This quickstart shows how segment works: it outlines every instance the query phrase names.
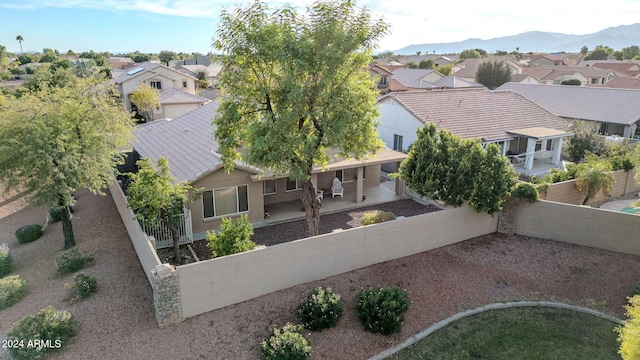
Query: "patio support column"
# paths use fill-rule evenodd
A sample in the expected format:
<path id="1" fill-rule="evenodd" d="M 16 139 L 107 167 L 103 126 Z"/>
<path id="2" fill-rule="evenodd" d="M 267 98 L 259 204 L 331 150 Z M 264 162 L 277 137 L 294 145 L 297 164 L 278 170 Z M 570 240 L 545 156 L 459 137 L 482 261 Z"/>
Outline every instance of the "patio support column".
<path id="1" fill-rule="evenodd" d="M 525 162 L 524 170 L 525 175 L 529 175 L 530 172 L 533 166 L 534 159 L 535 153 L 536 139 L 534 138 L 528 138 L 527 141 L 526 155 Z"/>
<path id="2" fill-rule="evenodd" d="M 364 188 L 363 181 L 363 167 L 361 166 L 357 168 L 356 187 L 356 197 L 355 201 L 358 203 L 363 201 L 363 194 L 364 196 L 363 189 Z"/>
<path id="3" fill-rule="evenodd" d="M 395 180 L 395 194 L 398 195 L 403 195 L 404 193 L 404 181 L 401 177 L 397 177 Z M 400 166 L 400 163 L 397 163 L 397 168 L 401 167 Z"/>
<path id="4" fill-rule="evenodd" d="M 553 155 L 552 160 L 553 165 L 557 165 L 560 164 L 561 160 L 562 151 L 563 139 L 562 137 L 554 139 L 553 140 L 554 144 L 552 144 L 552 147 L 554 151 Z"/>

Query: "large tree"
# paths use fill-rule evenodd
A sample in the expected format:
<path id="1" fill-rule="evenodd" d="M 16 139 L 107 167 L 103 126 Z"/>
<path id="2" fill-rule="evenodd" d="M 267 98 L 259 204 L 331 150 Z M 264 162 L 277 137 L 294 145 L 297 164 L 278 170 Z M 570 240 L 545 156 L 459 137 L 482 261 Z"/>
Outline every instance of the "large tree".
<path id="1" fill-rule="evenodd" d="M 41 86 L 38 92 L 26 92 L 18 99 L 8 98 L 0 111 L 0 178 L 7 190 L 13 188 L 26 191 L 29 195 L 28 199 L 33 205 L 50 207 L 61 212 L 65 249 L 74 246 L 75 242 L 72 226 L 70 208 L 74 203 L 73 192 L 84 187 L 94 193 L 100 193 L 106 181 L 110 180 L 114 173 L 117 160 L 121 158 L 121 150 L 128 145 L 132 129 L 132 121 L 130 116 L 117 101 L 116 97 L 103 88 L 85 82 L 62 87 Z"/>
<path id="2" fill-rule="evenodd" d="M 320 201 L 316 198 L 314 186 L 310 179 L 314 164 L 325 167 L 330 160 L 326 152 L 330 148 L 338 149 L 341 156 L 361 159 L 374 153 L 383 145 L 376 132 L 377 118 L 375 79 L 365 71 L 378 40 L 387 32 L 388 26 L 383 20 L 373 18 L 370 11 L 357 8 L 353 1 L 336 1 L 314 2 L 303 16 L 290 7 L 272 10 L 262 3 L 256 1 L 247 7 L 229 11 L 223 11 L 214 46 L 228 56 L 221 59 L 226 70 L 220 78 L 222 94 L 220 107 L 214 121 L 217 127 L 216 136 L 226 169 L 230 171 L 238 160 L 273 170 L 276 174 L 289 176 L 304 181 L 301 199 L 306 213 L 310 237 L 318 233 Z"/>
<path id="3" fill-rule="evenodd" d="M 153 115 L 154 109 L 160 106 L 160 96 L 158 90 L 152 88 L 148 85 L 143 83 L 135 90 L 131 93 L 130 98 L 131 103 L 135 105 L 138 113 L 144 117 L 147 122 L 153 120 Z"/>
<path id="4" fill-rule="evenodd" d="M 499 61 L 485 61 L 479 64 L 475 77 L 475 81 L 483 85 L 492 90 L 502 85 L 507 82 L 511 81 L 512 71 L 509 65 L 503 61 L 497 60 Z"/>
<path id="5" fill-rule="evenodd" d="M 22 43 L 24 40 L 22 36 L 20 35 L 19 34 L 16 38 L 16 39 L 19 43 L 21 49 L 21 53 L 23 53 Z"/>
<path id="6" fill-rule="evenodd" d="M 179 247 L 181 220 L 180 216 L 189 205 L 190 200 L 189 193 L 193 188 L 186 183 L 176 181 L 170 174 L 168 159 L 160 158 L 155 168 L 149 159 L 142 159 L 137 162 L 139 172 L 131 174 L 131 182 L 127 190 L 129 198 L 129 206 L 139 219 L 149 225 L 154 226 L 160 223 L 168 228 L 172 236 L 175 264 L 182 264 Z"/>
<path id="7" fill-rule="evenodd" d="M 436 200 L 442 200 L 448 205 L 461 206 L 466 200 L 475 211 L 492 214 L 501 210 L 517 179 L 517 175 L 505 157 L 500 155 L 499 147 L 494 144 L 487 144 L 483 150 L 479 141 L 470 139 L 462 140 L 458 137 L 445 130 L 437 130 L 436 125 L 431 123 L 418 130 L 417 140 L 412 144 L 408 153 L 408 158 L 401 164 L 400 174 L 410 188 L 420 195 Z"/>

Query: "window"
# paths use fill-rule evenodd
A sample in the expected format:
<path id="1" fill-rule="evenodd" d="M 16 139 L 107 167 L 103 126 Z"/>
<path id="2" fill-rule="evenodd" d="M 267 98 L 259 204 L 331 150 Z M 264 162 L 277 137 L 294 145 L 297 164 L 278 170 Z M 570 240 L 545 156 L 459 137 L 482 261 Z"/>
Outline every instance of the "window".
<path id="1" fill-rule="evenodd" d="M 161 85 L 161 81 L 150 81 L 149 87 L 159 90 L 163 89 L 162 88 Z"/>
<path id="2" fill-rule="evenodd" d="M 263 183 L 263 195 L 267 195 L 276 194 L 277 192 L 276 180 L 272 179 L 273 180 L 264 180 Z"/>
<path id="3" fill-rule="evenodd" d="M 336 178 L 337 178 L 342 182 L 351 182 L 356 180 L 357 176 L 357 172 L 358 168 L 351 168 L 349 169 L 337 170 L 336 173 Z M 366 169 L 364 166 L 363 168 L 363 180 L 365 177 L 366 173 Z"/>
<path id="4" fill-rule="evenodd" d="M 247 185 L 239 185 L 230 187 L 211 190 L 207 190 L 202 193 L 203 209 L 203 215 L 204 219 L 236 214 L 248 211 L 248 189 Z"/>
<path id="5" fill-rule="evenodd" d="M 394 135 L 394 141 L 393 150 L 399 151 L 403 151 L 403 136 L 395 134 Z"/>
<path id="6" fill-rule="evenodd" d="M 187 81 L 183 81 L 182 84 L 183 88 L 187 88 L 188 86 L 188 85 Z"/>
<path id="7" fill-rule="evenodd" d="M 291 178 L 287 178 L 286 181 L 286 191 L 291 191 L 302 190 L 303 181 L 301 180 L 296 180 Z"/>

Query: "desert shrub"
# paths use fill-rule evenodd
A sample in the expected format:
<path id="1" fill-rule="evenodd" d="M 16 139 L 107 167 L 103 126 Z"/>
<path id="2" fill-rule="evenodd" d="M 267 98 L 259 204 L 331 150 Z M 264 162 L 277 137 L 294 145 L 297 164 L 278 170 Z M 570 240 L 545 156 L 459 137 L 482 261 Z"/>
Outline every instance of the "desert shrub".
<path id="1" fill-rule="evenodd" d="M 368 225 L 375 224 L 387 221 L 393 220 L 396 218 L 394 213 L 389 211 L 389 212 L 382 211 L 378 210 L 373 210 L 375 211 L 370 211 L 363 213 L 362 218 L 361 216 L 360 222 L 362 226 Z"/>
<path id="2" fill-rule="evenodd" d="M 75 300 L 80 300 L 86 298 L 97 291 L 97 284 L 96 279 L 92 277 L 83 273 L 78 273 L 74 278 L 74 287 L 76 294 Z"/>
<path id="3" fill-rule="evenodd" d="M 538 191 L 535 186 L 530 183 L 524 182 L 518 182 L 514 188 L 511 195 L 516 198 L 519 198 L 525 200 L 530 203 L 534 203 L 534 202 L 538 201 Z"/>
<path id="4" fill-rule="evenodd" d="M 35 241 L 43 235 L 43 227 L 38 224 L 30 224 L 22 227 L 16 230 L 15 234 L 17 239 L 19 243 L 29 243 Z"/>
<path id="5" fill-rule="evenodd" d="M 265 359 L 270 360 L 304 360 L 311 356 L 312 350 L 307 339 L 302 334 L 304 327 L 299 325 L 288 324 L 281 328 L 274 327 L 271 331 L 270 335 L 261 343 L 261 351 Z"/>
<path id="6" fill-rule="evenodd" d="M 62 211 L 65 211 L 65 209 L 61 209 L 51 208 L 49 210 L 49 215 L 51 219 L 52 222 L 54 223 L 62 220 Z M 75 208 L 71 207 L 69 209 L 71 213 L 74 213 L 74 209 Z"/>
<path id="7" fill-rule="evenodd" d="M 388 335 L 399 333 L 404 323 L 404 314 L 408 309 L 411 302 L 406 291 L 398 288 L 394 288 L 380 287 L 382 288 L 361 290 L 357 295 L 356 314 L 366 331 Z"/>
<path id="8" fill-rule="evenodd" d="M 7 251 L 0 249 L 0 278 L 2 278 L 10 273 L 13 269 L 13 260 L 11 256 L 8 251 Z"/>
<path id="9" fill-rule="evenodd" d="M 8 332 L 8 340 L 15 343 L 22 343 L 26 345 L 12 348 L 13 353 L 18 360 L 23 359 L 42 359 L 52 352 L 64 348 L 68 343 L 71 338 L 77 335 L 78 325 L 72 314 L 65 310 L 58 310 L 51 305 L 35 315 L 30 315 L 23 318 L 14 326 Z M 27 346 L 29 341 L 33 342 L 37 339 L 41 346 Z"/>
<path id="10" fill-rule="evenodd" d="M 21 278 L 18 274 L 13 276 L 8 276 L 0 279 L 0 310 L 6 309 L 16 303 L 24 297 L 28 293 L 28 289 L 26 284 L 26 280 L 21 279 Z"/>
<path id="11" fill-rule="evenodd" d="M 253 228 L 246 214 L 243 214 L 234 224 L 230 218 L 222 218 L 219 232 L 208 232 L 206 236 L 208 246 L 212 253 L 211 258 L 219 257 L 246 251 L 253 249 L 257 246 L 251 239 L 253 232 Z"/>
<path id="12" fill-rule="evenodd" d="M 297 313 L 299 318 L 307 329 L 314 331 L 318 331 L 336 326 L 343 313 L 343 305 L 340 295 L 333 292 L 331 288 L 321 287 L 317 287 L 309 293 L 302 303 L 299 305 Z"/>
<path id="13" fill-rule="evenodd" d="M 60 275 L 64 275 L 68 274 L 73 273 L 82 269 L 91 264 L 94 260 L 93 255 L 82 253 L 74 249 L 67 252 L 59 256 L 56 260 L 57 271 Z"/>

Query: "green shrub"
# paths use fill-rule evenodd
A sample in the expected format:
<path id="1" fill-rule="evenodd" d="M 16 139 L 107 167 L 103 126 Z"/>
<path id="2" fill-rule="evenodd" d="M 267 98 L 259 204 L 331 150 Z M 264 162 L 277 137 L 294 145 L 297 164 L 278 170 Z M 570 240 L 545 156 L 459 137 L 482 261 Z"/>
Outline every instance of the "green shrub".
<path id="1" fill-rule="evenodd" d="M 74 287 L 76 294 L 75 300 L 80 300 L 86 298 L 97 291 L 97 284 L 96 279 L 92 277 L 83 273 L 78 273 L 74 278 Z"/>
<path id="2" fill-rule="evenodd" d="M 304 360 L 311 356 L 312 350 L 307 339 L 302 334 L 303 326 L 288 324 L 281 328 L 274 327 L 268 337 L 261 344 L 261 351 L 265 359 L 270 360 Z"/>
<path id="3" fill-rule="evenodd" d="M 30 224 L 22 227 L 16 230 L 15 234 L 17 239 L 19 243 L 29 243 L 35 241 L 43 235 L 43 227 L 38 224 Z"/>
<path id="4" fill-rule="evenodd" d="M 22 346 L 12 348 L 13 353 L 18 360 L 25 359 L 41 359 L 47 356 L 53 351 L 59 350 L 65 347 L 71 338 L 77 335 L 78 325 L 72 314 L 65 310 L 58 310 L 51 305 L 35 315 L 26 316 L 8 331 L 8 340 L 13 342 L 25 344 Z M 39 344 L 34 344 L 34 340 L 37 340 Z M 28 346 L 30 340 L 33 346 Z"/>
<path id="5" fill-rule="evenodd" d="M 220 227 L 219 233 L 209 231 L 206 235 L 208 246 L 212 253 L 211 258 L 219 257 L 246 251 L 253 249 L 257 246 L 251 239 L 253 232 L 253 228 L 245 213 L 234 224 L 230 218 L 223 218 Z"/>
<path id="6" fill-rule="evenodd" d="M 361 290 L 357 295 L 356 314 L 366 331 L 388 335 L 399 333 L 404 323 L 404 314 L 408 309 L 411 302 L 406 291 L 398 288 L 388 288 L 383 287 L 376 289 Z"/>
<path id="7" fill-rule="evenodd" d="M 0 278 L 2 278 L 10 273 L 13 269 L 13 260 L 11 256 L 8 251 L 2 250 L 0 250 Z"/>
<path id="8" fill-rule="evenodd" d="M 62 212 L 66 210 L 64 209 L 49 208 L 49 215 L 51 219 L 52 223 L 54 223 L 62 220 Z M 74 213 L 74 209 L 72 205 L 69 209 L 70 213 Z"/>
<path id="9" fill-rule="evenodd" d="M 394 212 L 388 212 L 378 210 L 365 212 L 362 216 L 360 220 L 361 225 L 365 226 L 366 225 L 370 225 L 392 220 L 396 218 Z"/>
<path id="10" fill-rule="evenodd" d="M 26 285 L 26 280 L 21 279 L 20 275 L 15 275 L 13 276 L 8 276 L 0 279 L 0 310 L 6 309 L 16 303 L 24 297 L 28 293 L 28 289 Z"/>
<path id="11" fill-rule="evenodd" d="M 81 253 L 74 249 L 67 252 L 59 256 L 56 260 L 57 271 L 60 275 L 64 275 L 78 271 L 84 268 L 89 265 L 93 262 L 93 255 Z"/>
<path id="12" fill-rule="evenodd" d="M 297 313 L 299 318 L 307 329 L 314 331 L 318 331 L 336 326 L 343 313 L 343 305 L 340 295 L 333 292 L 331 288 L 318 287 L 308 294 L 304 301 L 299 305 Z"/>
<path id="13" fill-rule="evenodd" d="M 511 195 L 516 198 L 519 198 L 525 200 L 530 203 L 534 203 L 534 202 L 538 201 L 538 191 L 535 186 L 530 183 L 524 182 L 520 182 L 516 184 Z"/>
<path id="14" fill-rule="evenodd" d="M 640 295 L 640 283 L 639 283 L 630 291 L 630 295 L 631 297 L 636 295 Z"/>

